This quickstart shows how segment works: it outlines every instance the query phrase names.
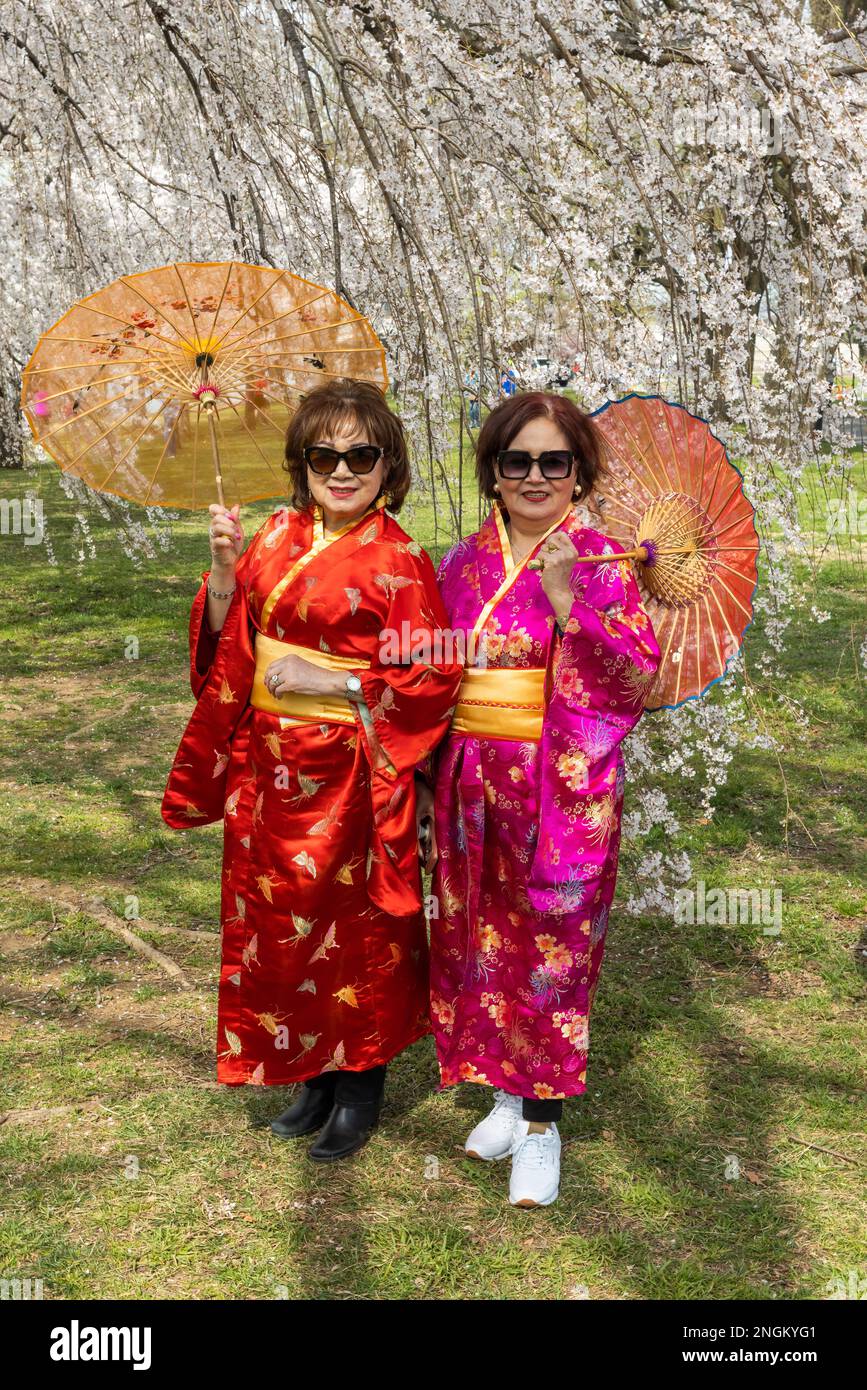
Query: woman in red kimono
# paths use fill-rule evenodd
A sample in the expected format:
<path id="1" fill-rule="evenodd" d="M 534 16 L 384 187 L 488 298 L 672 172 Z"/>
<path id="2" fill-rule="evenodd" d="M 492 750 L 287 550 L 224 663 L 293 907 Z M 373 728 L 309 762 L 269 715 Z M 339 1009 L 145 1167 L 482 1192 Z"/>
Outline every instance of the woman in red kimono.
<path id="1" fill-rule="evenodd" d="M 417 851 L 413 770 L 446 730 L 461 677 L 458 663 L 394 661 L 394 634 L 411 633 L 414 646 L 435 650 L 432 634 L 446 622 L 430 559 L 384 508 L 397 512 L 410 485 L 403 428 L 375 386 L 338 379 L 309 393 L 290 424 L 285 449 L 295 508 L 276 511 L 244 547 L 237 510 L 211 505 L 211 567 L 193 604 L 190 624 L 191 684 L 198 701 L 176 756 L 163 801 L 163 817 L 175 829 L 224 819 L 217 1075 L 226 1084 L 282 1085 L 305 1082 L 296 1102 L 270 1126 L 282 1138 L 322 1131 L 308 1153 L 318 1162 L 341 1158 L 359 1149 L 377 1124 L 387 1061 L 429 1030 L 427 946 Z"/>

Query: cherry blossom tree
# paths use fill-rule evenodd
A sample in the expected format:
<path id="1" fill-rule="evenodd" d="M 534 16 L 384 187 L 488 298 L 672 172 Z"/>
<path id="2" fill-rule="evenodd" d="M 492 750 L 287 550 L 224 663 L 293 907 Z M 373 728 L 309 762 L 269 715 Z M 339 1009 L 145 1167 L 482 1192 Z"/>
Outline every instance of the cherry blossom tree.
<path id="1" fill-rule="evenodd" d="M 72 300 L 123 274 L 178 259 L 242 259 L 288 268 L 334 288 L 369 317 L 386 343 L 395 394 L 414 441 L 420 499 L 433 499 L 439 545 L 474 527 L 480 511 L 462 465 L 470 428 L 463 382 L 477 370 L 483 403 L 491 405 L 506 366 L 530 384 L 538 357 L 577 359 L 576 391 L 588 410 L 627 390 L 658 391 L 707 419 L 742 464 L 765 548 L 759 595 L 769 664 L 806 589 L 794 562 L 814 564 L 823 547 L 799 523 L 799 498 L 812 477 L 835 506 L 848 496 L 850 456 L 824 444 L 838 414 L 851 413 L 867 344 L 867 15 L 864 0 L 793 5 L 782 0 L 560 0 L 184 0 L 75 1 L 5 0 L 0 9 L 0 227 L 7 270 L 0 286 L 0 463 L 16 466 L 24 443 L 17 407 L 18 377 L 38 337 Z M 737 746 L 767 739 L 737 678 L 706 699 L 644 726 L 632 740 L 634 765 L 647 771 L 627 828 L 639 840 L 652 825 L 676 820 L 653 780 L 654 768 L 701 779 L 708 809 Z M 89 508 L 109 509 L 133 554 L 154 543 L 134 512 L 72 482 L 85 553 Z M 650 856 L 644 866 L 647 910 L 687 864 Z M 853 385 L 839 388 L 845 359 Z"/>

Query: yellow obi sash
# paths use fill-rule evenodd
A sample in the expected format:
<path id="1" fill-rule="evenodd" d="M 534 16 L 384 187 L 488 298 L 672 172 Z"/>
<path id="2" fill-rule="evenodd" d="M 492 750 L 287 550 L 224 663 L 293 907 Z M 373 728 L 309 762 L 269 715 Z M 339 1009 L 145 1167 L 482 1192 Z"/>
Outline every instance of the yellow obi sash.
<path id="1" fill-rule="evenodd" d="M 543 668 L 528 669 L 467 667 L 464 671 L 451 727 L 453 732 L 466 733 L 479 737 L 497 737 L 520 741 L 540 741 L 543 723 L 545 672 Z"/>
<path id="2" fill-rule="evenodd" d="M 276 698 L 264 684 L 265 673 L 271 662 L 291 654 L 299 656 L 314 665 L 332 671 L 368 669 L 371 663 L 363 659 L 341 656 L 273 639 L 257 632 L 255 638 L 256 663 L 250 702 L 254 708 L 282 716 L 290 723 L 355 723 L 352 702 L 344 695 L 305 695 L 289 691 Z"/>

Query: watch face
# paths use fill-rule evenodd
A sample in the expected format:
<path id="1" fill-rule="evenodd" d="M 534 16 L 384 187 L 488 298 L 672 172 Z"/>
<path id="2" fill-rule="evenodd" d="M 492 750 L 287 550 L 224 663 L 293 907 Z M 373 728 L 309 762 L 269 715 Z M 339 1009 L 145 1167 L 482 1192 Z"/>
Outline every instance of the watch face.
<path id="1" fill-rule="evenodd" d="M 354 693 L 359 693 L 362 687 L 360 679 L 354 675 L 347 676 L 346 685 L 347 689 Z"/>

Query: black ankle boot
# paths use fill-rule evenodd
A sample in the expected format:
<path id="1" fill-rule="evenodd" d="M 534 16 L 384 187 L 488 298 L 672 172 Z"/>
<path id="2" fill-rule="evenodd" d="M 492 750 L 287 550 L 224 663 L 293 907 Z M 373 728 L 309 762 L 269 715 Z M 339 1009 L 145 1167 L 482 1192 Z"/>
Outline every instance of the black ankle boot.
<path id="1" fill-rule="evenodd" d="M 352 1104 L 343 1104 L 336 1102 L 318 1138 L 307 1151 L 313 1161 L 326 1162 L 344 1158 L 356 1152 L 366 1144 L 378 1122 L 381 1102 L 377 1101 Z"/>
<path id="2" fill-rule="evenodd" d="M 334 1105 L 334 1086 L 312 1088 L 304 1084 L 292 1105 L 284 1112 L 270 1123 L 271 1130 L 278 1138 L 289 1139 L 306 1135 L 320 1129 L 327 1119 Z"/>

